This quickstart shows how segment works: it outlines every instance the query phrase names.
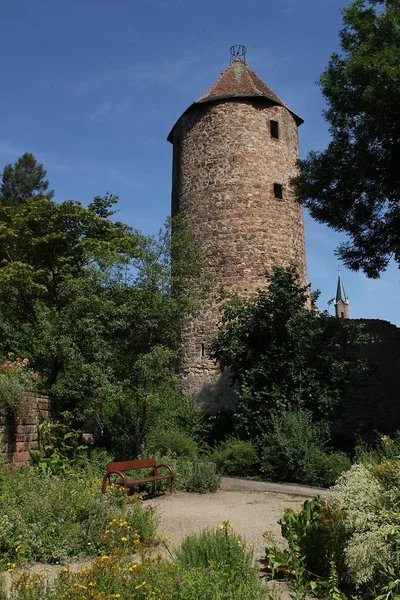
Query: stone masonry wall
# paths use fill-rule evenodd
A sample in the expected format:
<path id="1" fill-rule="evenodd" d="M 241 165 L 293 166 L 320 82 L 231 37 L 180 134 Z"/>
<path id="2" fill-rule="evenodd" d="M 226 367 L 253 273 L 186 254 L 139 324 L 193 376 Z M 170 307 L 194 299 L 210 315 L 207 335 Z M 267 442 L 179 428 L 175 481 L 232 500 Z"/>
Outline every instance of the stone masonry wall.
<path id="1" fill-rule="evenodd" d="M 205 256 L 205 274 L 211 278 L 211 292 L 196 318 L 190 321 L 182 331 L 182 350 L 180 369 L 186 393 L 196 395 L 200 403 L 212 410 L 231 405 L 235 400 L 228 373 L 219 374 L 217 366 L 207 355 L 207 347 L 217 331 L 219 318 L 217 291 L 221 286 L 244 297 L 253 296 L 257 288 L 265 286 L 264 270 L 276 265 L 288 266 L 293 263 L 297 265 L 303 281 L 306 282 L 306 264 L 302 207 L 295 202 L 289 184 L 291 178 L 297 173 L 298 147 L 297 125 L 291 113 L 283 107 L 274 105 L 263 99 L 229 99 L 197 105 L 182 116 L 174 130 L 172 216 L 181 213 L 186 216 L 195 239 Z M 279 121 L 279 139 L 272 138 L 270 132 L 270 120 Z M 283 199 L 275 198 L 273 183 L 283 184 Z"/>
<path id="2" fill-rule="evenodd" d="M 40 394 L 33 392 L 26 392 L 26 407 L 22 415 L 18 416 L 0 411 L 0 429 L 4 448 L 0 448 L 0 457 L 8 462 L 15 463 L 27 463 L 30 459 L 29 450 L 38 448 L 39 428 L 40 422 L 50 419 L 53 415 L 53 410 L 50 398 L 46 395 Z"/>
<path id="3" fill-rule="evenodd" d="M 392 434 L 400 430 L 400 328 L 386 321 L 380 320 L 361 319 L 356 321 L 364 324 L 368 333 L 373 337 L 374 342 L 364 348 L 359 355 L 368 359 L 371 365 L 371 371 L 363 379 L 360 386 L 355 387 L 349 391 L 344 400 L 344 406 L 332 426 L 333 434 L 350 447 L 358 435 L 370 441 L 374 441 L 377 433 Z"/>

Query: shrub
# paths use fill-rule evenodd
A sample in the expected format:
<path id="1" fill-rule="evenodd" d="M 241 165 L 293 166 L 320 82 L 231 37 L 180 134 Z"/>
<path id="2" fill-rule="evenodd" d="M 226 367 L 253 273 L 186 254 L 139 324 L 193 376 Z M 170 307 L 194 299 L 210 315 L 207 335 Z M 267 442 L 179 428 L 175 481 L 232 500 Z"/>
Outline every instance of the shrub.
<path id="1" fill-rule="evenodd" d="M 202 493 L 209 492 L 213 492 L 217 491 L 220 485 L 220 478 L 217 473 L 215 463 L 206 459 L 190 459 L 182 457 L 176 457 L 169 455 L 160 458 L 160 462 L 166 462 L 175 470 L 175 486 L 177 490 Z"/>
<path id="2" fill-rule="evenodd" d="M 194 458 L 199 454 L 199 449 L 196 441 L 191 437 L 185 434 L 177 428 L 154 432 L 149 443 L 149 449 L 151 453 L 155 453 L 163 455 L 169 454 L 178 457 L 183 457 Z"/>
<path id="3" fill-rule="evenodd" d="M 99 478 L 86 479 L 78 475 L 70 474 L 67 478 L 41 473 L 32 468 L 3 473 L 0 482 L 1 489 L 0 502 L 0 554 L 6 560 L 13 562 L 35 561 L 54 562 L 73 556 L 97 553 L 104 545 L 102 533 L 112 518 L 122 518 L 146 540 L 150 539 L 154 534 L 155 528 L 154 516 L 151 512 L 143 511 L 138 503 L 131 502 L 128 515 L 124 506 L 122 494 L 115 492 L 102 496 L 100 492 L 101 482 Z"/>
<path id="4" fill-rule="evenodd" d="M 24 392 L 34 388 L 39 376 L 36 372 L 28 367 L 29 362 L 27 358 L 22 359 L 9 352 L 6 361 L 0 365 L 0 407 L 18 412 L 23 409 L 24 401 Z"/>
<path id="5" fill-rule="evenodd" d="M 218 471 L 225 475 L 244 477 L 254 473 L 257 456 L 253 444 L 249 441 L 244 441 L 237 438 L 230 438 L 219 445 L 213 452 L 211 456 L 212 460 L 216 463 Z"/>
<path id="6" fill-rule="evenodd" d="M 264 474 L 275 479 L 311 484 L 316 485 L 321 483 L 321 455 L 327 447 L 329 439 L 328 424 L 314 422 L 312 413 L 308 411 L 296 410 L 273 414 L 271 421 L 271 431 L 264 437 L 261 468 Z"/>
<path id="7" fill-rule="evenodd" d="M 304 566 L 308 572 L 321 577 L 328 577 L 331 571 L 331 563 L 334 563 L 339 576 L 343 577 L 345 572 L 344 557 L 344 550 L 347 539 L 347 533 L 344 518 L 344 512 L 327 503 L 319 498 L 309 501 L 305 501 L 300 512 L 296 512 L 291 509 L 286 509 L 283 518 L 278 522 L 281 524 L 282 536 L 287 540 L 290 552 L 298 553 L 304 560 Z"/>
<path id="8" fill-rule="evenodd" d="M 325 452 L 316 453 L 315 457 L 317 465 L 317 471 L 319 474 L 319 483 L 326 487 L 330 487 L 336 483 L 341 474 L 349 470 L 352 464 L 350 459 L 344 452 L 336 451 L 331 453 Z"/>
<path id="9" fill-rule="evenodd" d="M 388 479 L 377 474 L 374 465 L 368 467 L 364 464 L 355 464 L 349 471 L 343 474 L 331 492 L 332 500 L 336 502 L 338 506 L 345 509 L 347 527 L 351 535 L 345 549 L 345 554 L 350 582 L 358 586 L 382 585 L 385 583 L 379 575 L 388 566 L 400 571 L 400 558 L 397 550 L 400 545 L 400 516 L 397 508 L 400 501 L 398 482 L 394 486 L 392 479 Z"/>
<path id="10" fill-rule="evenodd" d="M 224 521 L 217 530 L 207 530 L 187 536 L 182 542 L 181 546 L 177 554 L 177 562 L 186 569 L 195 568 L 208 568 L 210 564 L 229 565 L 235 569 L 246 571 L 252 566 L 253 554 L 251 549 L 241 537 L 233 531 L 232 526 L 228 521 Z"/>

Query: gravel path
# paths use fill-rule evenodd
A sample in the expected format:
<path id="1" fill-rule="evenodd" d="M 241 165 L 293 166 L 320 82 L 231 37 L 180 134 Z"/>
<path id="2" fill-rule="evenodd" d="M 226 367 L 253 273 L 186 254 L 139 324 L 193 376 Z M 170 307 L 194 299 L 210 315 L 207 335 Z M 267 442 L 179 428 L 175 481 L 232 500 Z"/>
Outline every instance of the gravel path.
<path id="1" fill-rule="evenodd" d="M 215 493 L 201 494 L 192 494 L 180 492 L 171 495 L 167 494 L 145 501 L 144 505 L 156 507 L 160 520 L 159 528 L 160 534 L 169 536 L 172 550 L 178 547 L 183 537 L 189 533 L 197 532 L 205 528 L 215 528 L 227 520 L 231 522 L 235 530 L 243 536 L 247 542 L 253 544 L 256 561 L 264 556 L 265 543 L 262 535 L 264 531 L 271 531 L 278 542 L 282 543 L 278 521 L 287 506 L 296 510 L 300 508 L 305 499 L 324 494 L 325 490 L 303 486 L 268 483 L 229 478 L 223 478 L 220 490 Z"/>

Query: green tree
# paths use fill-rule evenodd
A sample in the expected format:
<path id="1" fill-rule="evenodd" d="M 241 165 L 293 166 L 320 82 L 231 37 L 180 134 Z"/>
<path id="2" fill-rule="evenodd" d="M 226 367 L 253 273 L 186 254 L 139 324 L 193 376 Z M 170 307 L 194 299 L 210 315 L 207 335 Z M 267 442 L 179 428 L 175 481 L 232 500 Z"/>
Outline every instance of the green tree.
<path id="1" fill-rule="evenodd" d="M 229 368 L 238 387 L 239 399 L 235 417 L 239 434 L 248 437 L 261 437 L 265 432 L 272 412 L 300 408 L 311 410 L 318 419 L 328 417 L 340 404 L 345 390 L 365 368 L 364 362 L 354 357 L 355 348 L 367 341 L 367 337 L 363 332 L 363 327 L 350 321 L 339 320 L 310 306 L 310 295 L 308 287 L 301 286 L 296 269 L 275 267 L 272 274 L 266 273 L 268 290 L 259 290 L 254 298 L 246 299 L 231 294 L 221 306 L 222 324 L 212 345 L 212 354 L 219 362 L 222 369 Z M 317 297 L 313 294 L 311 300 Z"/>
<path id="2" fill-rule="evenodd" d="M 180 394 L 179 381 L 172 371 L 172 362 L 179 349 L 179 321 L 196 307 L 198 289 L 190 281 L 198 275 L 201 263 L 184 220 L 177 219 L 171 231 L 172 223 L 167 223 L 158 238 L 146 237 L 124 224 L 113 219 L 116 196 L 97 197 L 86 209 L 77 201 L 68 201 L 58 204 L 47 198 L 35 197 L 27 199 L 16 208 L 0 205 L 0 342 L 3 352 L 12 351 L 29 358 L 32 365 L 41 373 L 45 388 L 54 394 L 78 416 L 97 415 L 103 423 L 109 440 L 122 455 L 122 447 L 132 455 L 139 451 L 150 431 L 161 420 L 178 422 L 188 410 Z M 170 268 L 173 255 L 174 269 Z"/>
<path id="3" fill-rule="evenodd" d="M 26 153 L 18 159 L 14 165 L 10 164 L 5 167 L 1 176 L 0 195 L 0 204 L 16 208 L 20 205 L 27 199 L 35 196 L 45 198 L 51 199 L 55 193 L 49 189 L 49 182 L 45 179 L 46 175 L 46 171 L 42 164 L 38 163 L 33 154 Z"/>
<path id="4" fill-rule="evenodd" d="M 392 257 L 400 264 L 400 95 L 400 0 L 356 0 L 343 10 L 344 27 L 340 33 L 342 52 L 333 54 L 327 68 L 320 78 L 320 85 L 328 106 L 324 116 L 330 125 L 331 141 L 324 152 L 311 152 L 306 160 L 301 161 L 301 174 L 294 182 L 298 197 L 309 210 L 314 218 L 349 236 L 349 240 L 338 247 L 337 254 L 350 269 L 361 269 L 370 277 L 378 277 Z"/>

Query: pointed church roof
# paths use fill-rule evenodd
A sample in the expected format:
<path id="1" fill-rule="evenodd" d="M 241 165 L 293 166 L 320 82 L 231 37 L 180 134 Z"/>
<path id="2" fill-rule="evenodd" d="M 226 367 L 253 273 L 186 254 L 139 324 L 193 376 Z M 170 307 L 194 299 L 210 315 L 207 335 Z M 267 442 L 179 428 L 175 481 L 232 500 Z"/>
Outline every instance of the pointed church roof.
<path id="1" fill-rule="evenodd" d="M 341 277 L 340 271 L 339 270 L 338 277 L 337 289 L 335 303 L 336 304 L 340 301 L 345 302 L 343 303 L 348 304 L 348 299 L 346 295 Z"/>
<path id="2" fill-rule="evenodd" d="M 253 70 L 249 68 L 245 62 L 237 57 L 232 63 L 221 75 L 205 95 L 199 98 L 194 104 L 198 104 L 210 101 L 224 99 L 244 97 L 263 97 L 278 105 L 285 107 L 294 117 L 298 125 L 303 124 L 303 119 L 291 111 L 286 106 L 280 99 L 259 77 Z"/>
<path id="3" fill-rule="evenodd" d="M 280 99 L 259 77 L 252 69 L 250 69 L 242 59 L 236 58 L 232 63 L 220 76 L 207 93 L 194 102 L 187 110 L 190 110 L 201 104 L 224 99 L 247 98 L 264 98 L 276 105 L 282 106 L 288 110 L 294 118 L 298 126 L 305 122 L 302 118 L 288 108 Z M 168 141 L 172 142 L 172 136 L 176 123 L 168 136 Z"/>

